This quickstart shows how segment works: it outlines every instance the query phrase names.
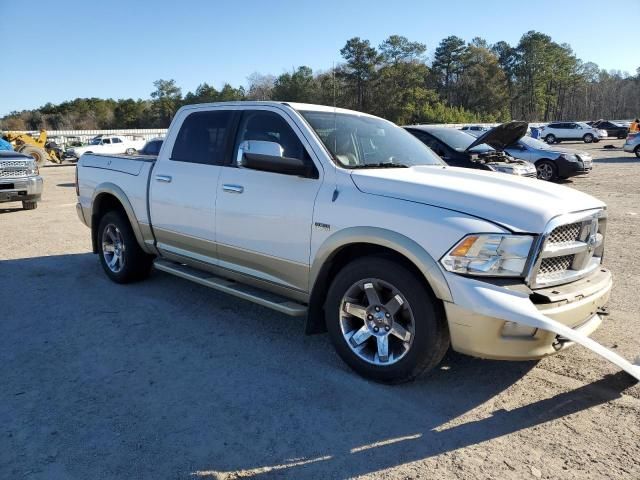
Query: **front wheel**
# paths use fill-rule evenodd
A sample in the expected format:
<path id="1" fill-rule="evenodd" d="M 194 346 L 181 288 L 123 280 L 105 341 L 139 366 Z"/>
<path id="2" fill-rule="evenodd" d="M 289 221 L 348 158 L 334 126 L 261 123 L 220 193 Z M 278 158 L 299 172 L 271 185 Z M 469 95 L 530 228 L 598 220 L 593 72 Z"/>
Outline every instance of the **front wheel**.
<path id="1" fill-rule="evenodd" d="M 37 202 L 35 201 L 22 201 L 22 206 L 24 210 L 33 210 L 37 208 Z"/>
<path id="2" fill-rule="evenodd" d="M 134 155 L 136 152 L 137 151 L 133 148 L 127 148 L 125 152 L 128 155 Z"/>
<path id="3" fill-rule="evenodd" d="M 553 181 L 557 179 L 557 170 L 555 165 L 551 161 L 543 160 L 536 163 L 536 167 L 538 179 L 549 181 Z"/>
<path id="4" fill-rule="evenodd" d="M 636 157 L 640 158 L 640 145 L 639 145 L 635 148 L 634 152 L 636 156 Z"/>
<path id="5" fill-rule="evenodd" d="M 128 283 L 146 278 L 151 270 L 153 257 L 147 254 L 140 248 L 127 218 L 121 212 L 111 211 L 104 215 L 99 224 L 98 231 L 98 253 L 101 264 L 108 277 L 116 283 Z"/>
<path id="6" fill-rule="evenodd" d="M 385 383 L 398 383 L 411 380 L 439 364 L 449 346 L 449 336 L 443 309 L 426 285 L 424 280 L 398 263 L 383 257 L 366 257 L 354 261 L 342 269 L 336 276 L 328 292 L 325 307 L 325 319 L 332 342 L 341 358 L 354 370 L 366 378 Z"/>
<path id="7" fill-rule="evenodd" d="M 583 137 L 584 144 L 585 143 L 590 143 L 594 141 L 594 136 L 591 134 L 585 134 Z"/>

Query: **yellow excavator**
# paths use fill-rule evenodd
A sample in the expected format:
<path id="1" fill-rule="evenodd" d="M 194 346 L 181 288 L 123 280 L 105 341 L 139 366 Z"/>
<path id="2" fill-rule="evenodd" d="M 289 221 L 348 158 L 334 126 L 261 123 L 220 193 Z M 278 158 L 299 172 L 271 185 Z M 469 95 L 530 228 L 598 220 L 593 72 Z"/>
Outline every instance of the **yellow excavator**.
<path id="1" fill-rule="evenodd" d="M 38 166 L 42 166 L 48 160 L 57 163 L 62 163 L 62 157 L 60 151 L 52 147 L 47 145 L 47 134 L 46 130 L 40 130 L 39 138 L 35 139 L 27 133 L 23 132 L 5 132 L 2 136 L 5 140 L 11 143 L 15 151 L 31 156 L 35 159 Z"/>

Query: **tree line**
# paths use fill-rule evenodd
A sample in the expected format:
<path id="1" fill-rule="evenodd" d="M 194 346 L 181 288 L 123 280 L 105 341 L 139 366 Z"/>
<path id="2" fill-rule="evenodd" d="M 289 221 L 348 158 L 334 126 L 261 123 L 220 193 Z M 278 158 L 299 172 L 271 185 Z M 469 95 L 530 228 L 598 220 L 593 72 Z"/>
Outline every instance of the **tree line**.
<path id="1" fill-rule="evenodd" d="M 427 45 L 394 34 L 375 47 L 368 40 L 357 37 L 349 39 L 340 51 L 343 61 L 329 69 L 315 72 L 309 66 L 301 66 L 278 76 L 256 73 L 247 77 L 248 85 L 235 87 L 227 83 L 220 90 L 204 82 L 193 91 L 184 94 L 174 80 L 157 80 L 149 99 L 121 99 L 80 98 L 55 105 L 49 103 L 38 109 L 10 113 L 0 120 L 1 130 L 162 128 L 167 127 L 178 108 L 187 104 L 224 101 L 259 100 L 274 100 L 334 105 L 375 114 L 400 124 L 429 123 L 501 122 L 513 119 L 536 121 L 636 118 L 640 113 L 640 66 L 634 76 L 624 72 L 602 70 L 595 63 L 579 60 L 568 44 L 555 43 L 549 35 L 530 30 L 523 35 L 516 46 L 503 41 L 492 44 L 477 36 L 469 42 L 451 35 L 440 42 L 430 63 L 426 58 Z"/>

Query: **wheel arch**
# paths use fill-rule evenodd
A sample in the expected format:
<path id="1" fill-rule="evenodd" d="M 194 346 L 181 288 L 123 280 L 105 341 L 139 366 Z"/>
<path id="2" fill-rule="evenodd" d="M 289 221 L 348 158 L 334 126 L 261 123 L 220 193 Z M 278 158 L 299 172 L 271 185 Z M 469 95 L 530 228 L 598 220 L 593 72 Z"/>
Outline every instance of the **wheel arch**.
<path id="1" fill-rule="evenodd" d="M 320 333 L 326 331 L 323 311 L 326 292 L 333 278 L 344 265 L 357 258 L 373 255 L 392 257 L 422 278 L 438 299 L 451 302 L 452 298 L 448 284 L 438 264 L 428 252 L 413 240 L 397 232 L 375 227 L 354 227 L 341 230 L 327 239 L 318 250 L 311 267 L 309 284 L 310 288 L 309 311 L 304 332 L 308 334 Z"/>
<path id="2" fill-rule="evenodd" d="M 144 239 L 140 225 L 137 220 L 134 210 L 127 196 L 121 188 L 114 184 L 110 183 L 103 183 L 96 188 L 92 199 L 91 218 L 91 226 L 92 248 L 94 253 L 97 253 L 97 233 L 99 222 L 103 215 L 109 211 L 117 211 L 124 213 L 129 222 L 139 246 L 147 253 L 151 253 L 145 244 Z"/>

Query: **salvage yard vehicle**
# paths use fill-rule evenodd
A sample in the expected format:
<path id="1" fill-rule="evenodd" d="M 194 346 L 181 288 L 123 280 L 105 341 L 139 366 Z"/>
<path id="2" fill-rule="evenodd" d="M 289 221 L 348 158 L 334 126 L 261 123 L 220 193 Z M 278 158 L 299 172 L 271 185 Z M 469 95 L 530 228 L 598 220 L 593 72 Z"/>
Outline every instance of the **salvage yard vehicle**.
<path id="1" fill-rule="evenodd" d="M 514 157 L 532 162 L 536 167 L 538 174 L 538 178 L 547 181 L 555 181 L 559 179 L 565 179 L 573 176 L 587 174 L 592 170 L 592 157 L 586 152 L 555 147 L 539 140 L 524 136 L 515 143 L 505 148 L 505 151 Z"/>
<path id="2" fill-rule="evenodd" d="M 640 379 L 640 369 L 587 337 L 603 323 L 599 312 L 608 300 L 612 285 L 611 272 L 602 265 L 607 221 L 606 205 L 579 191 L 529 178 L 448 166 L 419 140 L 391 122 L 363 113 L 315 105 L 275 102 L 232 102 L 184 106 L 175 115 L 158 157 L 84 154 L 77 165 L 78 216 L 91 230 L 92 245 L 107 276 L 116 283 L 127 283 L 148 277 L 151 267 L 294 316 L 306 316 L 306 333 L 328 332 L 337 352 L 350 367 L 367 378 L 390 383 L 410 380 L 438 365 L 448 348 L 477 357 L 513 360 L 536 359 L 559 352 L 575 342 L 584 345 Z"/>
<path id="3" fill-rule="evenodd" d="M 581 140 L 585 143 L 596 143 L 608 137 L 607 131 L 599 128 L 593 127 L 583 122 L 554 122 L 540 127 L 540 135 L 547 143 L 551 144 L 566 140 Z"/>
<path id="4" fill-rule="evenodd" d="M 145 143 L 145 145 L 137 152 L 141 155 L 149 155 L 156 156 L 158 155 L 164 139 L 165 138 L 159 137 L 150 140 Z"/>
<path id="5" fill-rule="evenodd" d="M 0 203 L 5 202 L 22 202 L 23 209 L 28 210 L 36 209 L 38 201 L 40 200 L 43 188 L 43 180 L 39 173 L 38 165 L 35 160 L 31 156 L 11 151 L 0 151 Z"/>
<path id="6" fill-rule="evenodd" d="M 24 132 L 15 132 L 9 131 L 4 133 L 3 138 L 12 144 L 15 151 L 28 155 L 34 158 L 39 168 L 48 160 L 55 163 L 62 163 L 61 149 L 53 142 L 48 141 L 48 135 L 45 129 L 40 130 L 38 138 L 35 138 L 28 133 Z"/>
<path id="7" fill-rule="evenodd" d="M 617 123 L 612 121 L 602 120 L 598 120 L 593 122 L 587 122 L 587 124 L 598 129 L 605 130 L 607 133 L 608 137 L 620 139 L 625 139 L 629 131 L 629 127 Z"/>
<path id="8" fill-rule="evenodd" d="M 504 148 L 521 138 L 526 132 L 529 125 L 525 122 L 509 122 L 484 132 L 479 137 L 452 128 L 416 125 L 403 127 L 429 147 L 450 166 L 485 170 L 535 178 L 537 174 L 535 166 L 526 160 L 519 160 L 504 152 Z"/>
<path id="9" fill-rule="evenodd" d="M 125 153 L 131 155 L 135 153 L 144 146 L 145 140 L 128 140 L 126 137 L 117 135 L 100 135 L 91 140 L 90 144 L 83 146 L 70 148 L 66 150 L 67 156 L 78 158 L 86 153 L 121 154 Z"/>
<path id="10" fill-rule="evenodd" d="M 635 153 L 636 157 L 640 158 L 640 133 L 630 133 L 627 137 L 625 142 L 623 146 L 623 151 L 630 153 Z"/>

